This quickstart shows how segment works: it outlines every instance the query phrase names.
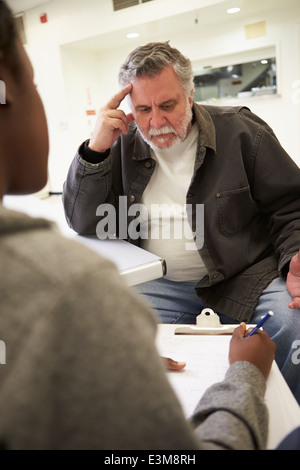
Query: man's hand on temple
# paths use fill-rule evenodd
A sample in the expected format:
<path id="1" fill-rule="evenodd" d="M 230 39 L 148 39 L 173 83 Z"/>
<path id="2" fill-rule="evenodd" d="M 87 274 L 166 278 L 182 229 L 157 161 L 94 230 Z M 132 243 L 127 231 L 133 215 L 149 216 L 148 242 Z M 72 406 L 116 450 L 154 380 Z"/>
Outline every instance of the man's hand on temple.
<path id="1" fill-rule="evenodd" d="M 126 115 L 122 109 L 118 109 L 121 103 L 124 99 L 132 90 L 132 84 L 129 84 L 118 92 L 105 106 L 100 109 L 94 131 L 89 144 L 89 149 L 99 152 L 104 152 L 111 147 L 112 143 L 122 134 L 127 134 L 129 124 L 134 120 L 133 115 L 130 113 Z"/>

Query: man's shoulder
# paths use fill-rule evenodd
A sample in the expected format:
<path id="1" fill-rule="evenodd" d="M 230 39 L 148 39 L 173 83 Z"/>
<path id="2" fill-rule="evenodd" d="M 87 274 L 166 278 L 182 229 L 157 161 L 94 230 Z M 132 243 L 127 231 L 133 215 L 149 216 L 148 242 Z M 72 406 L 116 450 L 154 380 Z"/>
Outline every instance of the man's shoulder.
<path id="1" fill-rule="evenodd" d="M 239 125 L 244 128 L 251 129 L 255 131 L 259 128 L 262 128 L 267 131 L 274 136 L 275 136 L 273 131 L 268 124 L 264 120 L 254 113 L 253 113 L 249 107 L 243 105 L 235 106 L 225 106 L 215 105 L 201 104 L 197 104 L 198 110 L 202 110 L 202 113 L 206 113 L 206 115 L 209 115 L 215 126 L 219 124 L 223 126 L 227 123 L 229 125 Z"/>
<path id="2" fill-rule="evenodd" d="M 242 113 L 246 111 L 251 112 L 249 108 L 245 106 L 225 106 L 215 105 L 201 104 L 196 104 L 198 107 L 203 109 L 207 112 L 212 116 L 219 116 L 231 114 L 237 114 Z"/>

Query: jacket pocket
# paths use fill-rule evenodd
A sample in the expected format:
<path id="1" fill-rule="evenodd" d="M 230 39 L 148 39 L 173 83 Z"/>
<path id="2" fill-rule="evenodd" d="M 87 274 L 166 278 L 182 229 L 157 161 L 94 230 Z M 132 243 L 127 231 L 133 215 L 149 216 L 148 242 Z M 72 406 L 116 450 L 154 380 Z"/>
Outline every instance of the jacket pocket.
<path id="1" fill-rule="evenodd" d="M 218 213 L 220 230 L 225 236 L 231 236 L 245 229 L 251 222 L 251 221 L 258 211 L 256 204 L 252 198 L 250 186 L 217 193 L 216 196 L 217 209 Z"/>

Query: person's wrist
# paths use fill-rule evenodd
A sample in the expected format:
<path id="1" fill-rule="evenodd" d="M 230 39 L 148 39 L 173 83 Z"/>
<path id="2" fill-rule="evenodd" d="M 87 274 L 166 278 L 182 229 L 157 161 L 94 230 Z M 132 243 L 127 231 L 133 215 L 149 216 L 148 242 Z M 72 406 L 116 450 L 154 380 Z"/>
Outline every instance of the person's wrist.
<path id="1" fill-rule="evenodd" d="M 109 153 L 109 149 L 108 149 L 103 152 L 99 152 L 94 150 L 90 148 L 89 143 L 88 139 L 80 148 L 80 154 L 83 159 L 88 162 L 94 164 L 100 163 L 106 159 L 108 157 Z"/>
<path id="2" fill-rule="evenodd" d="M 96 144 L 96 142 L 90 140 L 88 144 L 88 148 L 93 151 L 99 153 L 104 153 L 109 149 L 107 148 L 103 148 L 100 146 Z"/>

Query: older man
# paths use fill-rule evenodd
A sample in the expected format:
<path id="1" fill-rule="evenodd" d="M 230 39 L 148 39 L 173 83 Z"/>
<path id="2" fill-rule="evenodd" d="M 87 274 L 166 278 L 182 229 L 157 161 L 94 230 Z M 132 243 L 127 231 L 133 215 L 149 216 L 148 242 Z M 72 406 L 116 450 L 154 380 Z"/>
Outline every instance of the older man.
<path id="1" fill-rule="evenodd" d="M 71 165 L 64 189 L 64 201 L 66 217 L 71 227 L 79 233 L 94 233 L 107 224 L 107 236 L 115 236 L 110 228 L 116 228 L 117 234 L 151 251 L 166 259 L 168 272 L 165 278 L 138 287 L 160 314 L 161 322 L 194 323 L 196 316 L 203 307 L 212 307 L 220 315 L 222 322 L 245 321 L 257 322 L 268 309 L 276 313 L 265 328 L 277 343 L 277 363 L 300 404 L 300 379 L 293 356 L 300 330 L 300 260 L 297 255 L 300 245 L 300 170 L 282 148 L 269 126 L 245 107 L 226 108 L 193 104 L 193 76 L 191 62 L 167 43 L 150 43 L 133 51 L 121 67 L 119 77 L 122 88 L 100 111 L 97 123 L 91 139 L 82 144 Z M 113 205 L 118 219 L 111 225 L 101 209 L 104 203 Z M 127 114 L 119 108 L 126 95 L 129 99 L 131 112 Z M 124 198 L 127 214 L 124 218 Z M 204 207 L 204 213 L 198 210 L 200 206 Z"/>

